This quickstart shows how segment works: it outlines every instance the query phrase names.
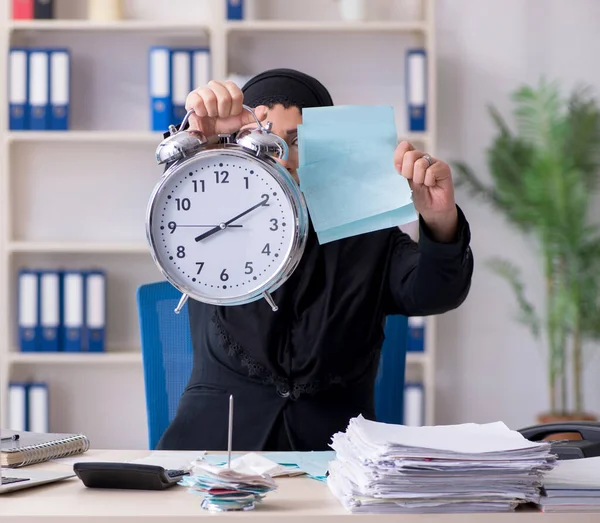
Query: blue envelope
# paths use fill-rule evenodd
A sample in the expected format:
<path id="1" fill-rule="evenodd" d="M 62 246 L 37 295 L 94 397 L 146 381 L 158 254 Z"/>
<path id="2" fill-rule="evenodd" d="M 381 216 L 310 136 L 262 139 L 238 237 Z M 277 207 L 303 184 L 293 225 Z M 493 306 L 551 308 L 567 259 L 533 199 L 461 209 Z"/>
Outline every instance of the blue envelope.
<path id="1" fill-rule="evenodd" d="M 298 130 L 299 162 L 298 176 L 314 229 L 321 244 L 356 235 L 406 224 L 417 219 L 408 182 L 396 171 L 393 160 L 398 141 L 392 106 L 335 106 L 303 109 L 303 121 Z"/>

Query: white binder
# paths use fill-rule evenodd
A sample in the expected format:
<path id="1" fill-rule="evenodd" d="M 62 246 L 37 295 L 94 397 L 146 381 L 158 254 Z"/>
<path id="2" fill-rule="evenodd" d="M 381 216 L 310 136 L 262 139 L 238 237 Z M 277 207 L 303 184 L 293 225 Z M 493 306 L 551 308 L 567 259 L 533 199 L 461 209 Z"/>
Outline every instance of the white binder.
<path id="1" fill-rule="evenodd" d="M 28 421 L 27 430 L 40 433 L 49 433 L 49 397 L 47 384 L 43 382 L 35 382 L 28 385 Z"/>

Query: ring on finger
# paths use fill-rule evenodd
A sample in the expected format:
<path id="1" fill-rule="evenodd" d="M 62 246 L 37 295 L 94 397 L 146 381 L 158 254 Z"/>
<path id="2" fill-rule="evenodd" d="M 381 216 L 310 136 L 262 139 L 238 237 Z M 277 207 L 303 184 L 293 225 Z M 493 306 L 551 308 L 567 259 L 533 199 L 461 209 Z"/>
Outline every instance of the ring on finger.
<path id="1" fill-rule="evenodd" d="M 428 163 L 428 168 L 432 166 L 434 162 L 434 161 L 430 155 L 429 154 L 425 154 L 425 155 L 421 157 L 426 160 Z"/>

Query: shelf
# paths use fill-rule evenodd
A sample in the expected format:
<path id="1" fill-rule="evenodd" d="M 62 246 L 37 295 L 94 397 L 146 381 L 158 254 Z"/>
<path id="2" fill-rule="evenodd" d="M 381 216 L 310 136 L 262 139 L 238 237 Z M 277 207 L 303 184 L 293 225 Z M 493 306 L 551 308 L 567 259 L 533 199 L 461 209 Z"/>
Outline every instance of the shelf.
<path id="1" fill-rule="evenodd" d="M 117 242 L 107 243 L 62 242 L 36 242 L 27 241 L 23 242 L 12 242 L 8 244 L 8 252 L 17 253 L 102 253 L 117 254 L 121 253 L 126 254 L 149 254 L 150 250 L 148 245 L 144 243 L 121 243 Z"/>
<path id="2" fill-rule="evenodd" d="M 130 131 L 15 131 L 7 133 L 7 138 L 9 142 L 80 142 L 103 143 L 115 143 L 120 142 L 158 145 L 163 140 L 163 134 L 158 132 Z"/>
<path id="3" fill-rule="evenodd" d="M 198 23 L 196 24 L 184 22 L 169 22 L 142 20 L 92 21 L 84 19 L 78 20 L 74 19 L 70 20 L 9 20 L 8 27 L 10 31 L 110 31 L 126 32 L 135 31 L 140 31 L 167 33 L 196 33 L 200 31 L 204 33 L 210 32 L 210 27 L 209 23 Z"/>
<path id="4" fill-rule="evenodd" d="M 414 32 L 421 33 L 425 33 L 427 29 L 427 24 L 422 22 L 382 21 L 348 22 L 340 21 L 299 21 L 277 20 L 226 22 L 225 27 L 228 32 L 287 32 L 291 31 L 300 32 L 343 32 L 366 33 L 378 33 L 387 32 L 398 33 L 402 32 L 407 33 Z"/>
<path id="5" fill-rule="evenodd" d="M 423 365 L 427 363 L 430 358 L 428 354 L 424 352 L 406 352 L 406 361 L 407 365 L 413 364 L 418 364 Z"/>
<path id="6" fill-rule="evenodd" d="M 9 353 L 9 362 L 16 364 L 118 364 L 138 364 L 142 362 L 141 352 L 137 351 L 110 352 L 98 353 L 88 353 L 84 352 L 78 353 L 51 352 L 45 353 L 39 353 L 35 352 L 29 353 L 17 352 L 13 351 Z"/>

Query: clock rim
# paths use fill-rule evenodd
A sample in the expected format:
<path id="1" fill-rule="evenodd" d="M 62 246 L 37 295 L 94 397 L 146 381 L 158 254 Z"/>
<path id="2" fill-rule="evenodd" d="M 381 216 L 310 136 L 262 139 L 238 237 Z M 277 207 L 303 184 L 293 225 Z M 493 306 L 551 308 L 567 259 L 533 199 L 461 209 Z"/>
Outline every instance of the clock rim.
<path id="1" fill-rule="evenodd" d="M 219 306 L 234 306 L 248 304 L 264 298 L 265 293 L 271 294 L 283 285 L 289 278 L 297 267 L 303 255 L 308 235 L 308 209 L 303 195 L 298 185 L 286 169 L 271 157 L 260 155 L 238 144 L 226 143 L 207 147 L 192 156 L 173 162 L 164 172 L 152 191 L 147 205 L 145 225 L 146 229 L 146 238 L 153 261 L 165 279 L 181 292 L 190 298 L 203 303 Z M 231 155 L 257 163 L 261 168 L 267 172 L 282 189 L 287 199 L 291 204 L 294 222 L 294 228 L 290 253 L 285 262 L 267 279 L 263 285 L 253 291 L 236 295 L 229 298 L 219 298 L 209 297 L 197 292 L 192 288 L 176 280 L 170 273 L 175 271 L 167 270 L 159 260 L 157 252 L 157 242 L 154 238 L 152 217 L 156 207 L 157 197 L 170 179 L 180 172 L 187 170 L 186 166 L 198 160 L 199 155 L 205 158 L 218 157 L 224 155 Z"/>

